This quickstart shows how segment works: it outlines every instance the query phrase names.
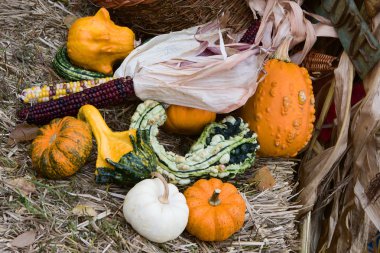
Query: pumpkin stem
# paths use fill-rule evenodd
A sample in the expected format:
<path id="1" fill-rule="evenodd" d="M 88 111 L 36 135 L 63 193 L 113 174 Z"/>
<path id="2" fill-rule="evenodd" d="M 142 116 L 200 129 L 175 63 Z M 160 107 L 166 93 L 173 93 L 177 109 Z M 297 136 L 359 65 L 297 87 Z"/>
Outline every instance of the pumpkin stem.
<path id="1" fill-rule="evenodd" d="M 282 61 L 287 62 L 291 62 L 291 60 L 288 53 L 290 44 L 293 38 L 292 36 L 287 36 L 282 42 L 278 48 L 277 49 L 272 58 Z"/>
<path id="2" fill-rule="evenodd" d="M 221 202 L 219 198 L 219 193 L 220 195 L 221 191 L 220 189 L 215 189 L 213 193 L 213 194 L 209 200 L 209 204 L 213 206 L 218 206 Z"/>
<path id="3" fill-rule="evenodd" d="M 161 181 L 164 185 L 164 193 L 163 195 L 159 197 L 159 201 L 164 204 L 168 204 L 169 202 L 169 198 L 168 200 L 169 194 L 169 188 L 168 184 L 165 179 L 160 173 L 156 172 L 152 172 L 151 175 L 155 177 L 156 177 L 161 180 Z"/>

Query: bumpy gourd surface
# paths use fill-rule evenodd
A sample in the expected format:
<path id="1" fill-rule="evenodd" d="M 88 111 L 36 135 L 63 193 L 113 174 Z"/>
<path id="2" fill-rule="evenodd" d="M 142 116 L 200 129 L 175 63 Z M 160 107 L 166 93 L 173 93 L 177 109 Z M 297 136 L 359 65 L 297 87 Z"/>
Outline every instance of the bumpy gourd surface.
<path id="1" fill-rule="evenodd" d="M 32 163 L 38 174 L 51 179 L 58 179 L 67 177 L 72 175 L 84 165 L 92 150 L 92 138 L 91 131 L 88 125 L 85 123 L 72 117 L 66 117 L 62 119 L 54 119 L 51 123 L 40 128 L 40 132 L 33 142 L 31 148 L 31 153 Z"/>
<path id="2" fill-rule="evenodd" d="M 172 183 L 186 185 L 198 178 L 211 176 L 222 178 L 229 177 L 231 178 L 251 167 L 254 162 L 256 151 L 259 147 L 256 140 L 256 134 L 250 131 L 248 124 L 244 122 L 239 118 L 228 116 L 218 123 L 214 122 L 210 124 L 203 130 L 202 134 L 192 146 L 187 154 L 183 156 L 165 150 L 165 147 L 160 144 L 157 137 L 159 131 L 158 127 L 162 125 L 166 119 L 165 111 L 162 105 L 152 100 L 148 100 L 138 106 L 135 113 L 131 119 L 130 129 L 138 129 L 136 137 L 130 138 L 134 149 L 123 156 L 118 160 L 106 159 L 108 163 L 115 167 L 114 171 L 108 168 L 97 168 L 97 182 L 102 183 L 114 182 L 124 185 L 138 181 L 150 177 L 151 172 L 157 171 L 167 176 Z"/>
<path id="3" fill-rule="evenodd" d="M 288 63 L 274 59 L 267 62 L 265 66 L 265 73 L 267 73 L 264 79 L 259 85 L 255 94 L 248 101 L 241 111 L 241 115 L 244 120 L 248 122 L 251 130 L 257 133 L 260 146 L 260 154 L 268 156 L 274 156 L 293 157 L 307 144 L 311 137 L 313 129 L 313 123 L 315 120 L 314 97 L 312 89 L 312 82 L 306 69 L 300 67 L 293 63 Z"/>

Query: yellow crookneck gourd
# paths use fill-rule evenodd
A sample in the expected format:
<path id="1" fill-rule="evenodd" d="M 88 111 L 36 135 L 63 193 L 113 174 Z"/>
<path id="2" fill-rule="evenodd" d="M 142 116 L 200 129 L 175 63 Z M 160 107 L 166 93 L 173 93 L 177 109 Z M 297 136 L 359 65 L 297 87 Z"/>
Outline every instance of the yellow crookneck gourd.
<path id="1" fill-rule="evenodd" d="M 114 132 L 108 127 L 100 113 L 97 108 L 91 105 L 85 105 L 80 108 L 78 115 L 78 118 L 88 123 L 90 126 L 97 143 L 97 148 L 98 154 L 96 164 L 96 168 L 114 168 L 105 160 L 108 158 L 114 161 L 119 161 L 122 156 L 129 152 L 133 150 L 133 147 L 130 139 L 130 135 L 136 136 L 136 130 L 133 129 L 131 130 L 120 132 Z"/>
<path id="2" fill-rule="evenodd" d="M 267 61 L 264 67 L 265 77 L 259 84 L 255 93 L 240 110 L 240 116 L 248 123 L 251 130 L 257 133 L 260 146 L 259 154 L 266 156 L 294 157 L 307 144 L 311 137 L 313 130 L 313 122 L 315 121 L 314 94 L 313 96 L 312 82 L 306 69 L 290 62 L 290 59 L 288 55 L 289 45 L 292 39 L 290 36 L 279 47 L 271 60 Z"/>
<path id="3" fill-rule="evenodd" d="M 117 26 L 110 18 L 109 12 L 105 8 L 101 8 L 94 16 L 80 18 L 75 21 L 70 28 L 68 34 L 67 49 L 68 55 L 73 64 L 86 69 L 95 71 L 109 75 L 113 73 L 113 66 L 116 62 L 124 59 L 134 48 L 134 42 L 135 36 L 132 30 L 127 27 Z"/>

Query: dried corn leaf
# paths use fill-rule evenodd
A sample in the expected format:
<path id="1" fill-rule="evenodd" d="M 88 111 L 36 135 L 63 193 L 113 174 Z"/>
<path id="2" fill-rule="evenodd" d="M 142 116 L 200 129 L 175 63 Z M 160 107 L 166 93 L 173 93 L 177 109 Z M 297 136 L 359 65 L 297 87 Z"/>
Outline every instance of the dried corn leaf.
<path id="1" fill-rule="evenodd" d="M 297 53 L 291 57 L 293 62 L 300 64 L 308 52 L 309 52 L 316 40 L 317 36 L 338 37 L 334 29 L 331 25 L 330 21 L 318 15 L 304 12 L 300 6 L 300 3 L 286 0 L 270 0 L 266 1 L 248 0 L 249 5 L 252 10 L 259 13 L 262 17 L 261 24 L 256 37 L 255 44 L 263 43 L 264 48 L 278 47 L 285 37 L 292 35 L 294 39 L 293 40 L 291 46 L 292 47 L 302 42 L 305 42 L 302 51 Z M 305 16 L 305 14 L 311 16 L 320 22 L 316 24 L 312 24 Z"/>
<path id="2" fill-rule="evenodd" d="M 338 222 L 335 227 L 329 228 L 334 235 L 328 252 L 366 252 L 369 231 L 372 223 L 380 230 L 380 202 L 377 198 L 372 199 L 376 193 L 371 190 L 371 185 L 380 173 L 380 141 L 376 134 L 379 130 L 380 124 L 380 113 L 378 109 L 380 105 L 380 63 L 378 63 L 366 77 L 363 82 L 367 94 L 360 104 L 360 106 L 355 112 L 352 122 L 351 134 L 353 141 L 352 148 L 347 156 L 344 166 L 345 175 L 341 178 L 347 177 L 347 172 L 351 171 L 352 180 L 340 197 L 338 192 L 335 201 L 339 198 L 338 203 L 334 202 L 333 210 L 339 210 L 339 214 L 335 215 L 336 211 L 330 215 L 330 220 L 339 216 Z M 374 28 L 377 32 L 378 39 L 380 37 L 380 33 L 375 24 Z"/>
<path id="3" fill-rule="evenodd" d="M 302 204 L 306 206 L 305 212 L 311 209 L 317 199 L 317 190 L 323 180 L 333 167 L 336 162 L 340 160 L 342 156 L 346 151 L 348 139 L 348 133 L 350 118 L 350 111 L 351 95 L 353 82 L 354 68 L 347 55 L 343 52 L 338 68 L 334 71 L 335 75 L 335 84 L 334 101 L 336 105 L 336 109 L 338 122 L 338 138 L 335 146 L 332 147 L 325 150 L 321 153 L 305 163 L 300 172 L 300 185 L 303 189 L 299 197 Z"/>
<path id="4" fill-rule="evenodd" d="M 256 81 L 264 61 L 266 54 L 248 44 L 225 41 L 217 23 L 210 23 L 203 26 L 199 26 L 168 34 L 157 36 L 134 50 L 123 62 L 115 73 L 114 77 L 129 76 L 133 77 L 136 95 L 142 99 L 153 99 L 170 104 L 174 104 L 192 107 L 222 113 L 226 113 L 234 110 L 243 105 L 255 91 L 257 86 Z M 200 56 L 207 48 L 215 54 L 208 56 Z"/>
<path id="5" fill-rule="evenodd" d="M 380 71 L 380 61 L 366 77 L 363 81 L 363 84 L 367 93 L 353 119 L 351 132 L 353 137 L 353 146 L 354 150 L 352 158 L 354 162 L 354 167 L 355 193 L 366 213 L 377 228 L 380 230 L 380 200 L 376 199 L 371 201 L 366 193 L 370 190 L 369 187 L 371 182 L 380 172 L 380 156 L 378 148 L 378 138 L 376 138 L 376 132 L 378 132 L 380 128 Z M 378 40 L 380 37 L 380 30 L 376 29 L 380 24 L 380 20 L 377 20 L 377 23 L 374 23 L 374 27 Z"/>
<path id="6" fill-rule="evenodd" d="M 377 15 L 376 14 L 380 13 L 380 1 L 378 0 L 364 0 L 365 7 L 369 16 L 370 17 L 372 18 Z"/>

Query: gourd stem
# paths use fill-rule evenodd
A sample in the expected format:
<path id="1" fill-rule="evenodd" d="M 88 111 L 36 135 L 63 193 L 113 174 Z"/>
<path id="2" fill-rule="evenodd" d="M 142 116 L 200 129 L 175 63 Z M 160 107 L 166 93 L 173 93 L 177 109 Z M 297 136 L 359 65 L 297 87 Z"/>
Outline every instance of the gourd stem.
<path id="1" fill-rule="evenodd" d="M 215 189 L 213 193 L 213 194 L 209 200 L 209 204 L 213 206 L 218 206 L 221 202 L 219 198 L 219 193 L 220 195 L 221 191 L 220 189 Z"/>
<path id="2" fill-rule="evenodd" d="M 292 36 L 287 36 L 282 42 L 278 48 L 277 49 L 272 58 L 282 61 L 289 62 L 291 62 L 291 60 L 288 53 L 290 44 L 293 38 Z"/>
<path id="3" fill-rule="evenodd" d="M 161 181 L 164 185 L 164 193 L 163 195 L 159 197 L 159 201 L 164 204 L 168 204 L 169 202 L 169 198 L 168 200 L 169 194 L 169 188 L 168 184 L 165 179 L 160 173 L 156 172 L 152 172 L 151 175 L 155 177 L 156 177 L 161 180 Z"/>

